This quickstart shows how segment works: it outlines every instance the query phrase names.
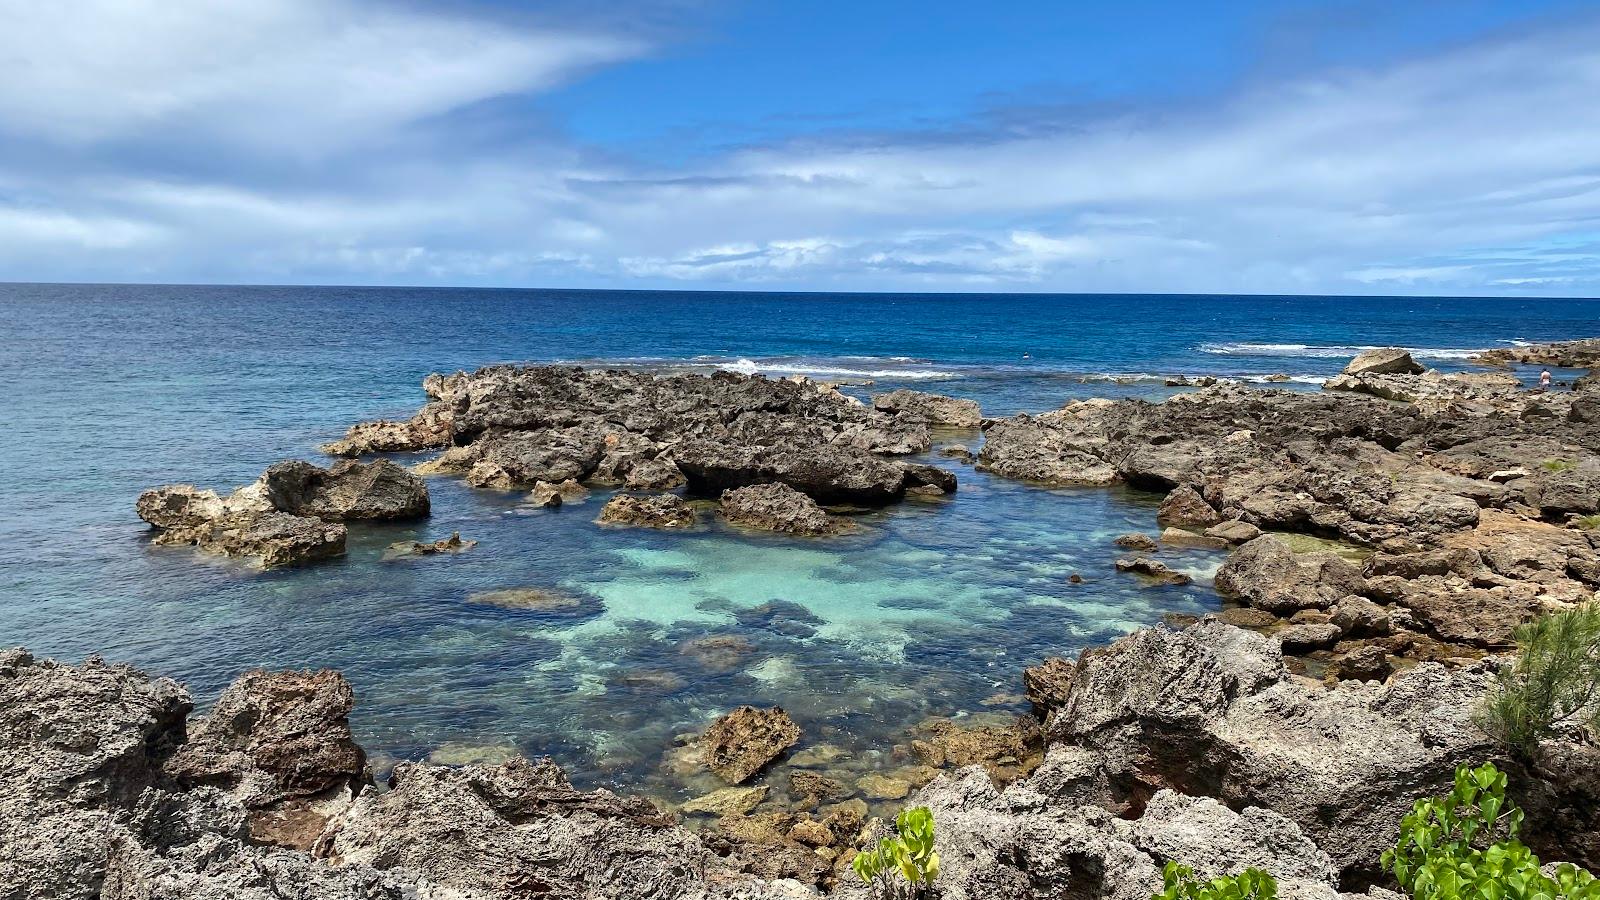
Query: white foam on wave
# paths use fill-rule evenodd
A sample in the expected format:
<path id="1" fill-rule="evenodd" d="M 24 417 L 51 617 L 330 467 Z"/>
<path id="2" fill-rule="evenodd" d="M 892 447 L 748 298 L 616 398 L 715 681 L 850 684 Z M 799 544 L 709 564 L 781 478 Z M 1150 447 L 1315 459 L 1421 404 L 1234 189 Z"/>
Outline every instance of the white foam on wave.
<path id="1" fill-rule="evenodd" d="M 1311 345 L 1291 343 L 1267 343 L 1241 342 L 1237 343 L 1203 343 L 1197 348 L 1199 352 L 1216 355 L 1294 357 L 1317 358 L 1339 358 L 1352 357 L 1367 350 L 1382 349 L 1382 345 Z M 1454 359 L 1467 359 L 1484 352 L 1487 348 L 1439 348 L 1405 347 L 1404 349 L 1416 358 L 1449 360 Z"/>
<path id="2" fill-rule="evenodd" d="M 831 359 L 759 359 L 698 356 L 688 362 L 671 365 L 675 368 L 719 368 L 725 372 L 737 372 L 741 375 L 802 375 L 826 378 L 903 378 L 910 381 L 938 380 L 938 378 L 962 378 L 962 373 L 942 368 L 921 368 L 925 361 L 907 357 L 835 357 Z M 851 365 L 851 362 L 894 364 L 876 368 L 865 365 Z"/>

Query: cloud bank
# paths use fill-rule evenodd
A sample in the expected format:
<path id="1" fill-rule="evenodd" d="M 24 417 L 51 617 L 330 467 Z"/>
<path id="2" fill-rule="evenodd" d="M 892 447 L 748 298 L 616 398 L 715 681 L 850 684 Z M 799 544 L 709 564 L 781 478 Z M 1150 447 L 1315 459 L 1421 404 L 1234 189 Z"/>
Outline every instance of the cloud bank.
<path id="1" fill-rule="evenodd" d="M 274 0 L 252 4 L 99 0 L 84 4 L 0 3 L 8 27 L 0 35 L 0 218 L 0 279 L 187 280 L 814 289 L 1543 294 L 1600 296 L 1600 20 L 1508 36 L 1381 68 L 1324 72 L 1249 87 L 1203 102 L 1090 115 L 1009 109 L 919 132 L 830 134 L 732 151 L 668 169 L 577 144 L 539 117 L 538 98 L 599 67 L 627 64 L 656 49 L 635 36 L 352 0 Z"/>

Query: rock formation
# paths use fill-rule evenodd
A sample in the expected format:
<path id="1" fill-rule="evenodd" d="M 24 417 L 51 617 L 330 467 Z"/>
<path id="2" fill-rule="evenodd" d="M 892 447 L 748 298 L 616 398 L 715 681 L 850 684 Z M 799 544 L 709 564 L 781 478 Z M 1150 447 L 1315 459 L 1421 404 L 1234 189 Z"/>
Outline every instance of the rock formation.
<path id="1" fill-rule="evenodd" d="M 774 483 L 725 490 L 721 495 L 720 506 L 723 517 L 734 524 L 758 529 L 802 535 L 821 535 L 849 529 L 849 522 L 831 516 L 808 496 L 784 484 Z"/>
<path id="2" fill-rule="evenodd" d="M 723 490 L 779 481 L 820 501 L 883 504 L 900 498 L 908 489 L 933 486 L 947 492 L 955 489 L 955 477 L 934 467 L 908 465 L 886 457 L 929 450 L 928 425 L 972 421 L 976 404 L 914 392 L 894 393 L 890 412 L 868 408 L 825 384 L 731 374 L 658 376 L 640 373 L 569 368 L 495 366 L 468 373 L 429 376 L 423 384 L 430 401 L 410 423 L 377 422 L 357 425 L 329 452 L 352 453 L 449 448 L 423 470 L 461 474 L 474 486 L 507 489 L 573 480 L 625 485 L 631 489 L 664 490 L 686 483 L 693 493 L 715 496 Z"/>
<path id="3" fill-rule="evenodd" d="M 347 521 L 416 518 L 429 514 L 429 495 L 422 480 L 384 459 L 367 463 L 345 460 L 327 469 L 293 459 L 270 466 L 257 481 L 224 497 L 183 483 L 145 491 L 135 503 L 139 517 L 159 530 L 154 540 L 156 544 L 189 545 L 230 556 L 256 557 L 263 567 L 299 564 L 343 555 Z"/>

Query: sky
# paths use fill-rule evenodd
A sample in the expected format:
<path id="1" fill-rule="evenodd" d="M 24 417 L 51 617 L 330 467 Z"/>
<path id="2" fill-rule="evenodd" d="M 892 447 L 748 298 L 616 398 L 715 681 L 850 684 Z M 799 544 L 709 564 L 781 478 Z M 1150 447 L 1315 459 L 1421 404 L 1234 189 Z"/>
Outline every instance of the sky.
<path id="1" fill-rule="evenodd" d="M 1044 2 L 645 0 L 510 2 L 483 0 L 0 0 L 0 280 L 870 291 L 999 291 L 1600 296 L 1600 4 L 1567 0 L 1352 2 Z"/>

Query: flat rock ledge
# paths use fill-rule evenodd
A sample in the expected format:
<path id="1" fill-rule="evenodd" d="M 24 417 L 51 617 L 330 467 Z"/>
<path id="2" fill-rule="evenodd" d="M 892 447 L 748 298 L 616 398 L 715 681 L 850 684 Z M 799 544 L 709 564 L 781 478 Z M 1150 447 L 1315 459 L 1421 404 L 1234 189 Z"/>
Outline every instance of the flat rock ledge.
<path id="1" fill-rule="evenodd" d="M 153 543 L 168 545 L 189 545 L 227 556 L 255 558 L 263 568 L 304 564 L 344 554 L 347 521 L 414 519 L 427 516 L 431 505 L 424 481 L 388 460 L 365 462 L 344 460 L 327 469 L 294 459 L 270 466 L 256 481 L 225 496 L 187 484 L 170 485 L 145 491 L 135 503 L 138 516 L 158 530 Z"/>
<path id="2" fill-rule="evenodd" d="M 955 476 L 937 467 L 892 459 L 930 449 L 929 425 L 975 424 L 976 403 L 914 392 L 895 392 L 884 409 L 871 408 L 827 385 L 803 379 L 773 379 L 729 373 L 664 375 L 551 366 L 497 366 L 449 375 L 430 375 L 422 385 L 430 401 L 409 422 L 362 422 L 326 451 L 343 455 L 440 449 L 445 452 L 417 467 L 419 474 L 458 474 L 474 486 L 509 491 L 569 481 L 624 486 L 631 490 L 670 490 L 684 485 L 692 495 L 715 496 L 728 489 L 779 482 L 822 502 L 880 505 L 900 500 L 908 491 L 948 493 L 956 488 Z"/>

